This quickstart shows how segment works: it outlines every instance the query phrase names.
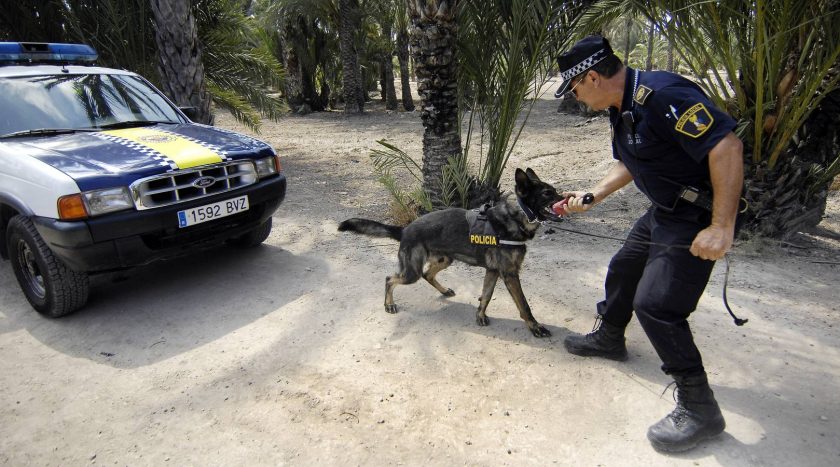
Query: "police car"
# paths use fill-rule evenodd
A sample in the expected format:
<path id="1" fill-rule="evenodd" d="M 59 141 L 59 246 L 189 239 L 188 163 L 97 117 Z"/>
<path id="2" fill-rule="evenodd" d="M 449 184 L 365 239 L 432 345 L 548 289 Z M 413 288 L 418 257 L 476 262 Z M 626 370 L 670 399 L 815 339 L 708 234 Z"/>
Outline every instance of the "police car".
<path id="1" fill-rule="evenodd" d="M 120 270 L 172 258 L 222 243 L 244 246 L 259 246 L 270 234 L 273 214 L 285 197 L 286 181 L 278 157 L 267 143 L 240 134 L 194 123 L 186 116 L 190 109 L 179 109 L 141 76 L 127 71 L 96 67 L 97 54 L 89 45 L 72 44 L 0 43 L 0 255 L 9 260 L 21 289 L 35 310 L 49 317 L 59 317 L 80 308 L 87 301 L 90 274 Z"/>

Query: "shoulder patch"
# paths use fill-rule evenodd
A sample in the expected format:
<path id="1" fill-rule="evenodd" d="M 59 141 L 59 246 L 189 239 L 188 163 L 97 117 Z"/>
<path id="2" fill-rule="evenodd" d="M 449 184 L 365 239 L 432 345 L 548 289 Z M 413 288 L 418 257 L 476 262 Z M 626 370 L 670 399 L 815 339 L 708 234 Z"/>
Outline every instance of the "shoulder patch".
<path id="1" fill-rule="evenodd" d="M 709 130 L 713 124 L 714 120 L 711 114 L 705 106 L 701 103 L 697 103 L 686 111 L 678 120 L 675 126 L 675 130 L 690 137 L 695 138 L 699 137 Z"/>
<path id="2" fill-rule="evenodd" d="M 639 85 L 635 93 L 633 98 L 636 103 L 640 105 L 644 105 L 648 97 L 653 94 L 654 91 L 650 88 L 644 85 Z"/>

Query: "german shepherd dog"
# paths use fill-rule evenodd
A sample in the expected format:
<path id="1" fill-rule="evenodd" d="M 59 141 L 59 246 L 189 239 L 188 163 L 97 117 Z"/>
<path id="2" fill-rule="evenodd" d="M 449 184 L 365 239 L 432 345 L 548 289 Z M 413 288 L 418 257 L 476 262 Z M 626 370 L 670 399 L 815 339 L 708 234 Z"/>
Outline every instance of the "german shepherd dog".
<path id="1" fill-rule="evenodd" d="M 557 219 L 550 207 L 563 198 L 553 186 L 540 180 L 532 169 L 523 170 L 515 169 L 515 195 L 508 193 L 498 202 L 478 212 L 457 208 L 450 208 L 425 214 L 405 227 L 388 225 L 366 219 L 354 218 L 341 222 L 337 230 L 354 232 L 375 237 L 387 237 L 400 241 L 398 257 L 399 273 L 386 277 L 385 298 L 385 310 L 390 314 L 398 311 L 393 299 L 393 290 L 397 284 L 413 284 L 422 277 L 446 297 L 455 296 L 454 291 L 441 285 L 435 276 L 455 260 L 487 269 L 476 317 L 477 325 L 484 326 L 490 324 L 485 312 L 493 294 L 497 279 L 501 276 L 523 319 L 535 337 L 549 337 L 551 332 L 535 320 L 521 288 L 519 272 L 526 253 L 525 242 L 533 238 L 542 220 Z M 470 221 L 478 216 L 490 227 L 492 235 L 472 234 Z"/>

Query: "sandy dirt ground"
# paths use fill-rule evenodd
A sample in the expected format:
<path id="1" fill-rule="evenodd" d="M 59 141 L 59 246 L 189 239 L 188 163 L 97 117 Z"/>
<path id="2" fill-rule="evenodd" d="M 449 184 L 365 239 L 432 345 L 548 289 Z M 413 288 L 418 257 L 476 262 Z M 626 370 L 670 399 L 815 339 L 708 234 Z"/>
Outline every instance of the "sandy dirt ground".
<path id="1" fill-rule="evenodd" d="M 337 222 L 356 216 L 388 221 L 388 196 L 373 174 L 368 153 L 382 137 L 420 158 L 422 129 L 418 113 L 386 112 L 380 103 L 371 103 L 367 114 L 349 117 L 337 112 L 292 116 L 264 125 L 260 136 L 279 150 L 289 182 L 286 200 L 274 217 L 275 228 L 264 246 L 251 250 L 218 249 L 198 256 L 135 270 L 120 282 L 98 279 L 86 309 L 58 320 L 44 319 L 31 309 L 19 290 L 7 261 L 0 266 L 0 465 L 383 465 L 828 466 L 840 464 L 840 265 L 840 200 L 834 191 L 825 219 L 817 229 L 794 236 L 788 243 L 742 242 L 734 248 L 728 296 L 737 313 L 751 321 L 744 327 L 735 327 L 722 305 L 723 263 L 718 264 L 706 292 L 690 321 L 727 423 L 726 433 L 689 453 L 666 456 L 653 451 L 645 437 L 646 428 L 673 409 L 673 400 L 657 357 L 635 319 L 628 328 L 629 361 L 622 363 L 571 356 L 561 343 L 570 332 L 589 332 L 594 322 L 594 304 L 602 298 L 606 267 L 619 242 L 544 229 L 530 245 L 521 281 L 535 315 L 554 335 L 538 340 L 526 329 L 504 287 L 499 285 L 489 309 L 490 327 L 478 327 L 473 319 L 484 271 L 456 264 L 438 277 L 458 294 L 447 300 L 426 284 L 398 287 L 394 296 L 402 311 L 394 316 L 383 311 L 384 276 L 395 270 L 396 242 L 337 233 Z M 557 113 L 555 100 L 540 100 L 509 163 L 502 188 L 511 189 L 513 167 L 530 167 L 560 188 L 589 188 L 610 165 L 608 122 Z M 639 192 L 628 186 L 586 215 L 567 220 L 565 228 L 622 237 L 646 206 Z M 217 125 L 242 130 L 230 117 L 219 115 Z"/>

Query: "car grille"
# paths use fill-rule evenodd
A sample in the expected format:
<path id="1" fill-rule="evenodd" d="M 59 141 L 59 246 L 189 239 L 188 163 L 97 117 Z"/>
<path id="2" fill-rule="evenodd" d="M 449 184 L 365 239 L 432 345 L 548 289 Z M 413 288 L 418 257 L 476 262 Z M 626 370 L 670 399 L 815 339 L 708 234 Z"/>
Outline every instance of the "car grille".
<path id="1" fill-rule="evenodd" d="M 146 178 L 135 181 L 130 187 L 136 208 L 140 210 L 156 208 L 176 204 L 230 191 L 253 184 L 258 180 L 254 164 L 250 161 L 236 161 L 228 163 L 201 167 L 194 169 L 189 169 Z"/>

